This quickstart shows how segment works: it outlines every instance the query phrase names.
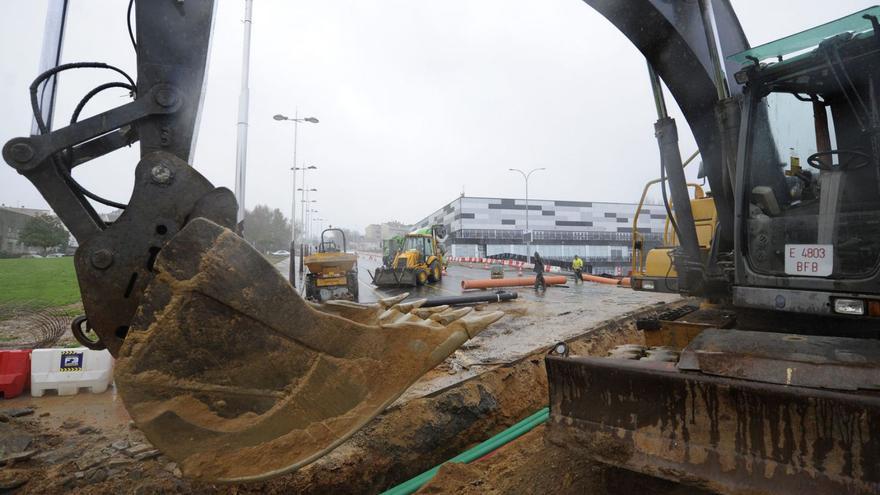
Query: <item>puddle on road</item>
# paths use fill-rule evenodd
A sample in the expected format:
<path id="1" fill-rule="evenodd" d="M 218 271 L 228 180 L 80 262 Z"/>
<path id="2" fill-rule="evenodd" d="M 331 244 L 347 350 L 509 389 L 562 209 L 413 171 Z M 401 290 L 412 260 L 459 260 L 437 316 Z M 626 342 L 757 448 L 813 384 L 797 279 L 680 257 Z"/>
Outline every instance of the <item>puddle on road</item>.
<path id="1" fill-rule="evenodd" d="M 60 427 L 61 423 L 70 418 L 80 420 L 82 424 L 96 427 L 102 429 L 112 429 L 122 425 L 127 425 L 130 419 L 121 399 L 116 392 L 115 386 L 110 386 L 106 392 L 95 394 L 88 392 L 82 392 L 72 396 L 57 396 L 50 392 L 39 398 L 32 397 L 27 392 L 21 396 L 6 400 L 0 400 L 0 412 L 6 409 L 31 407 L 35 409 L 34 416 L 38 417 L 47 427 L 54 428 Z M 43 417 L 39 416 L 46 413 L 50 415 Z"/>

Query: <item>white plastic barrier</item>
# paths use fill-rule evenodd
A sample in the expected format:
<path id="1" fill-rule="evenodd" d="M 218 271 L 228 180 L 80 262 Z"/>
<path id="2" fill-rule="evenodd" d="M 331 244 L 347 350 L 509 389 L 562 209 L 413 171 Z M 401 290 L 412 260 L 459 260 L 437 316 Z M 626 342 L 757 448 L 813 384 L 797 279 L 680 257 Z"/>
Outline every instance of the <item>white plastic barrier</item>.
<path id="1" fill-rule="evenodd" d="M 75 395 L 82 388 L 87 388 L 93 393 L 101 393 L 107 389 L 112 380 L 113 358 L 107 350 L 95 351 L 82 347 L 74 348 L 36 349 L 31 354 L 31 394 L 35 397 L 40 397 L 48 390 L 57 390 L 58 396 Z"/>

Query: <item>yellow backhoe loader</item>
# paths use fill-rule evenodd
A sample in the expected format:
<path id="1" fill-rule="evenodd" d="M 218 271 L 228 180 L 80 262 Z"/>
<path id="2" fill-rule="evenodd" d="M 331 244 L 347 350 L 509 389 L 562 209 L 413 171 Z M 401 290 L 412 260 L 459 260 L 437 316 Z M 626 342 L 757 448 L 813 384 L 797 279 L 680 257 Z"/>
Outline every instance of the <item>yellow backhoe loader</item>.
<path id="1" fill-rule="evenodd" d="M 378 268 L 372 276 L 374 285 L 379 287 L 418 286 L 430 283 L 436 283 L 442 280 L 444 259 L 440 243 L 445 237 L 445 228 L 441 226 L 433 226 L 420 229 L 407 234 L 404 239 L 402 248 L 395 254 L 390 265 Z"/>

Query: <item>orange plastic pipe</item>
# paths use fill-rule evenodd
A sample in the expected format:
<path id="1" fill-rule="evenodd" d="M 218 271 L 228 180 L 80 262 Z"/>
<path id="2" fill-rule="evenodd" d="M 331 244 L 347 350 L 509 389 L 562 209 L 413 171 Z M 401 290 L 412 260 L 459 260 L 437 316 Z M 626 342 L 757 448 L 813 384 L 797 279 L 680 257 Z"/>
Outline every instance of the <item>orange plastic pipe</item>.
<path id="1" fill-rule="evenodd" d="M 629 285 L 629 279 L 628 277 L 624 279 L 620 280 L 613 278 L 609 278 L 588 274 L 582 274 L 582 280 L 587 281 L 598 283 L 612 285 Z"/>
<path id="2" fill-rule="evenodd" d="M 502 287 L 506 287 L 527 286 L 534 285 L 535 281 L 535 277 L 515 277 L 517 278 L 493 279 L 467 280 L 462 280 L 461 285 L 462 289 L 478 289 Z M 558 285 L 566 283 L 568 277 L 562 276 L 544 276 L 545 285 Z"/>

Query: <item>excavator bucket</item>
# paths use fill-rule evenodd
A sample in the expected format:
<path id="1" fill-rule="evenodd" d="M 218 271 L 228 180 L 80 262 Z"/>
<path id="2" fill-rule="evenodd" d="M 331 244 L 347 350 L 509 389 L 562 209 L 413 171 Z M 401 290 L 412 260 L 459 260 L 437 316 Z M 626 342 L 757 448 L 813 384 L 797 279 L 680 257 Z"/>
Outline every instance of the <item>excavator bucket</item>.
<path id="1" fill-rule="evenodd" d="M 179 463 L 185 475 L 205 480 L 229 482 L 264 479 L 293 471 L 332 450 L 387 407 L 414 382 L 471 337 L 504 315 L 500 312 L 471 312 L 441 308 L 419 309 L 422 301 L 402 303 L 403 296 L 368 305 L 339 301 L 318 306 L 304 301 L 270 263 L 234 232 L 201 218 L 190 221 L 163 249 L 155 262 L 155 276 L 144 296 L 118 357 L 116 379 L 120 394 L 137 425 L 157 448 Z"/>

